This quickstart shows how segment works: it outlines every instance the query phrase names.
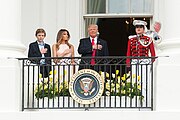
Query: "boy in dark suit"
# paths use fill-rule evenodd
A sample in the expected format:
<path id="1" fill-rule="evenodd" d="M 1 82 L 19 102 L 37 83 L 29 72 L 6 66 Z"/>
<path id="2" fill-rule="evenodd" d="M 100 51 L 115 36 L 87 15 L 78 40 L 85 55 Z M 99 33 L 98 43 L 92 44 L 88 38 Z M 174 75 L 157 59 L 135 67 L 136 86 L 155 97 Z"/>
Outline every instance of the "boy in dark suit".
<path id="1" fill-rule="evenodd" d="M 109 56 L 108 47 L 107 48 L 107 43 L 106 41 L 99 38 L 98 35 L 98 26 L 94 24 L 90 24 L 88 28 L 88 32 L 90 37 L 85 38 L 81 39 L 80 40 L 79 46 L 78 49 L 78 53 L 81 54 L 81 57 L 92 57 L 91 59 L 86 59 L 88 60 L 82 59 L 80 63 L 79 70 L 81 69 L 88 68 L 93 69 L 97 71 L 99 71 L 100 70 L 98 66 L 96 64 L 97 61 L 94 59 L 92 58 L 96 56 Z"/>
<path id="2" fill-rule="evenodd" d="M 36 64 L 40 64 L 40 72 L 42 75 L 42 77 L 48 77 L 49 75 L 50 70 L 51 72 L 51 59 L 40 59 L 46 57 L 51 57 L 51 52 L 50 45 L 44 42 L 44 38 L 46 37 L 46 33 L 45 30 L 40 28 L 41 29 L 37 29 L 35 35 L 37 39 L 35 42 L 30 43 L 29 48 L 28 55 L 29 59 L 31 57 L 39 57 L 39 58 L 32 60 L 31 61 L 31 62 Z"/>

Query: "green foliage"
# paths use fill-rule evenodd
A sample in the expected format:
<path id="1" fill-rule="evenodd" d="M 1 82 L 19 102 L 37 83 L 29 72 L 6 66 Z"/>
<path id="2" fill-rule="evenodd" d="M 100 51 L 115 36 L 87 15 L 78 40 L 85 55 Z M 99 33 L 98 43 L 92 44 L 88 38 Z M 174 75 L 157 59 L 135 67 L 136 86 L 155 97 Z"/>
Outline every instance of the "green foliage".
<path id="1" fill-rule="evenodd" d="M 111 96 L 127 96 L 133 98 L 136 96 L 138 96 L 142 101 L 144 97 L 142 94 L 141 87 L 141 80 L 140 76 L 138 76 L 134 75 L 130 76 L 130 72 L 126 74 L 125 73 L 122 77 L 118 76 L 119 71 L 117 70 L 116 69 L 116 74 L 112 74 L 110 77 L 109 73 L 100 72 L 101 78 L 102 76 L 105 81 L 105 86 L 104 95 Z"/>
<path id="2" fill-rule="evenodd" d="M 51 99 L 55 97 L 62 96 L 69 96 L 68 83 L 67 81 L 61 81 L 56 78 L 53 79 L 52 75 L 52 71 L 51 74 L 48 78 L 41 78 L 41 75 L 40 77 L 39 84 L 36 85 L 35 92 L 35 96 L 38 100 L 39 98 L 41 99 L 45 97 L 47 97 Z"/>

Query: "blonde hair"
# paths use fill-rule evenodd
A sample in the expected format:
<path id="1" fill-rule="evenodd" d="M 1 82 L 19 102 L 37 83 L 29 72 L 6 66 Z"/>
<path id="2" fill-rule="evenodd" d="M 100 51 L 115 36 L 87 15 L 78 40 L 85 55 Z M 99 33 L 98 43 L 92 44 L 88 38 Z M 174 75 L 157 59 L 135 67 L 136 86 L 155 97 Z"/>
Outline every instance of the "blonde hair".
<path id="1" fill-rule="evenodd" d="M 98 30 L 98 25 L 94 24 L 90 24 L 88 27 L 88 31 L 90 27 L 96 27 Z"/>

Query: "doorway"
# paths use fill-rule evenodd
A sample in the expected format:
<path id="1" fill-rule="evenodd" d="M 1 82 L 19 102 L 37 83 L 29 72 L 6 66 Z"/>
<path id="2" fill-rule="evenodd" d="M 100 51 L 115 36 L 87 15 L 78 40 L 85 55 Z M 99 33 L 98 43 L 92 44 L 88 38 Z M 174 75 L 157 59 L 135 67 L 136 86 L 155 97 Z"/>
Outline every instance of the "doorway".
<path id="1" fill-rule="evenodd" d="M 135 33 L 135 28 L 132 23 L 134 19 L 134 18 L 99 18 L 97 22 L 97 24 L 99 28 L 99 33 L 100 33 L 99 37 L 104 40 L 107 41 L 109 51 L 109 55 L 112 56 L 126 56 L 127 46 L 128 40 L 128 36 L 130 35 L 134 35 Z M 150 22 L 150 18 L 136 18 L 138 20 L 145 20 L 147 23 L 147 28 L 149 29 Z"/>

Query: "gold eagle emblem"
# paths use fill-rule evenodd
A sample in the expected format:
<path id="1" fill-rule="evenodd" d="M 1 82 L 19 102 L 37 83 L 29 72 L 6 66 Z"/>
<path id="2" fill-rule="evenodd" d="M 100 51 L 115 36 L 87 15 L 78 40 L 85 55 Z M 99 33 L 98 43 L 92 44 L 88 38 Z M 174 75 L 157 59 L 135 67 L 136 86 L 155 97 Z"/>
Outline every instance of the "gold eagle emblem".
<path id="1" fill-rule="evenodd" d="M 91 90 L 92 86 L 93 86 L 93 83 L 94 81 L 91 79 L 90 78 L 83 78 L 83 79 L 81 79 L 79 82 L 80 82 L 80 86 L 83 91 L 83 92 L 85 96 L 91 95 L 93 91 L 94 92 L 95 88 L 94 88 Z M 90 91 L 91 90 L 91 91 Z"/>

